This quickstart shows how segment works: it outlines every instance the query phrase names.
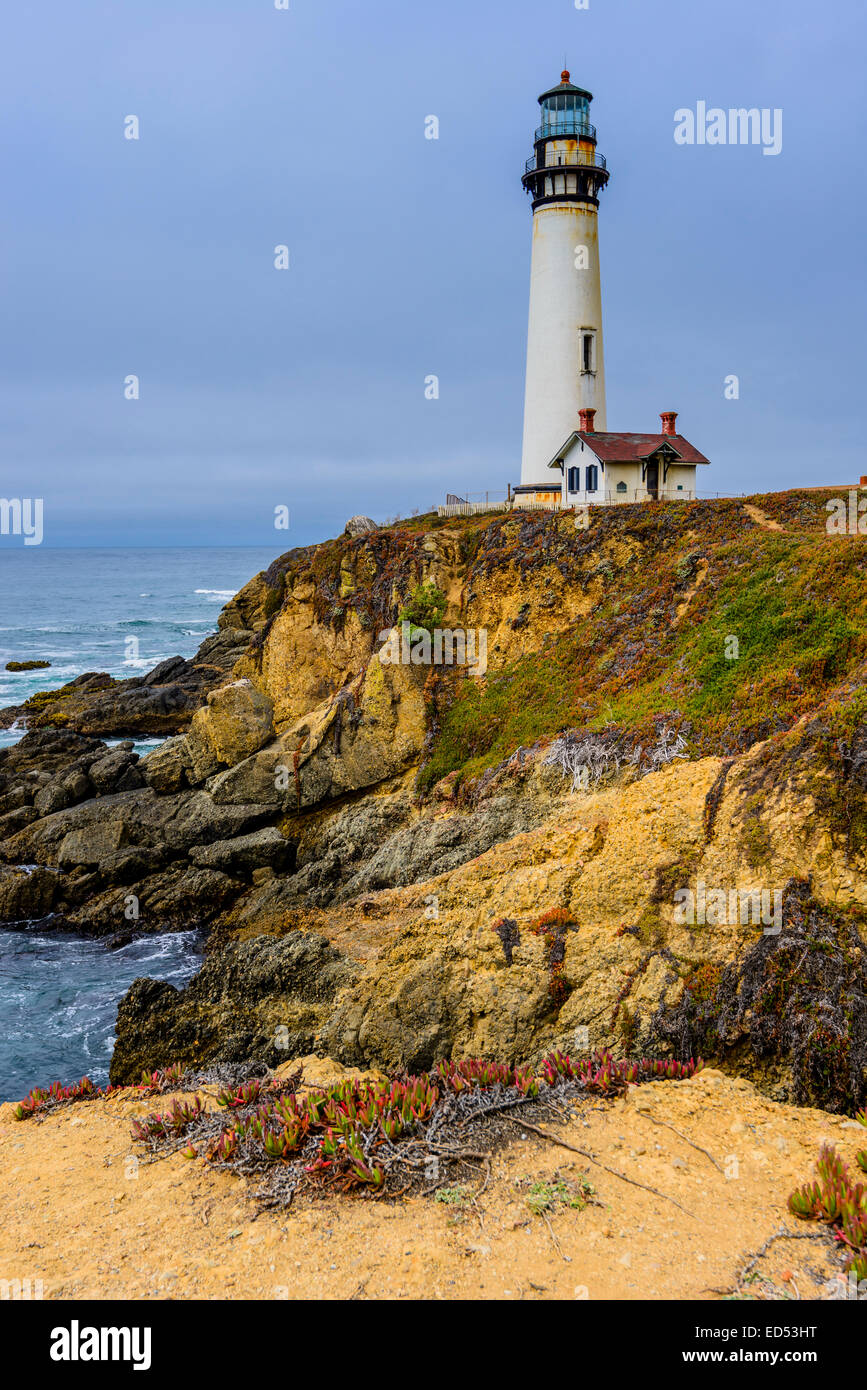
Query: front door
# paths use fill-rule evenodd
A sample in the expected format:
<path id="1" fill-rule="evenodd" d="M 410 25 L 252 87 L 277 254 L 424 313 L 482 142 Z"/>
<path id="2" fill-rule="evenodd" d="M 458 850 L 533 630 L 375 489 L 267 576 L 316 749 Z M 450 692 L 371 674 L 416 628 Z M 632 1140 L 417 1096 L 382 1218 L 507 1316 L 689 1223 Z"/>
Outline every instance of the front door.
<path id="1" fill-rule="evenodd" d="M 653 459 L 648 462 L 646 469 L 646 485 L 649 496 L 654 499 L 658 498 L 659 478 L 659 464 L 657 459 Z"/>

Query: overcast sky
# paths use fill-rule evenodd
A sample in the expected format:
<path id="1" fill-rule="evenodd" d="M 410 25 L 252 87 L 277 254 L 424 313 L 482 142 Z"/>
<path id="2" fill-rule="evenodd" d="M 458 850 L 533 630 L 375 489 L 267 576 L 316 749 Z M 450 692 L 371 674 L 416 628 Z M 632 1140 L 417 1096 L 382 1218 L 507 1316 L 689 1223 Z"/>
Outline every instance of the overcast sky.
<path id="1" fill-rule="evenodd" d="M 706 494 L 855 481 L 867 468 L 864 446 L 865 300 L 865 8 L 863 0 L 725 0 L 590 0 L 586 11 L 567 0 L 293 0 L 287 12 L 268 0 L 34 0 L 7 8 L 0 49 L 2 297 L 2 496 L 45 498 L 45 545 L 275 544 L 275 551 L 335 534 L 354 512 L 381 518 L 435 505 L 449 492 L 500 490 L 519 480 L 532 213 L 519 179 L 532 148 L 539 92 L 558 81 L 565 57 L 574 81 L 595 93 L 591 114 L 613 174 L 599 209 L 609 429 L 655 430 L 661 409 L 678 409 L 680 430 L 713 461 L 700 480 Z M 677 146 L 673 113 L 697 104 L 783 109 L 783 153 L 767 158 L 758 147 Z M 291 531 L 274 533 L 274 507 L 290 507 Z M 289 245 L 290 270 L 274 269 L 274 247 Z M 740 377 L 740 400 L 724 399 L 727 375 Z M 140 400 L 124 399 L 125 378 L 140 377 Z M 425 400 L 427 375 L 440 377 L 440 400 Z M 425 140 L 426 116 L 440 118 L 440 140 Z M 123 136 L 128 115 L 141 123 L 137 142 Z"/>

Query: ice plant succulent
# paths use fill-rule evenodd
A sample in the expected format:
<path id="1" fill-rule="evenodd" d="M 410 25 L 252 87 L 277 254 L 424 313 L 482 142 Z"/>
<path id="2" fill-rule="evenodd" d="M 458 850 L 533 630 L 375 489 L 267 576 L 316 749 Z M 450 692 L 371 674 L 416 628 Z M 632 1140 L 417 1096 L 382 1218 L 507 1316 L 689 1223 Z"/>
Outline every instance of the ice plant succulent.
<path id="1" fill-rule="evenodd" d="M 459 1062 L 443 1061 L 438 1064 L 437 1074 L 447 1089 L 457 1093 L 469 1091 L 476 1087 L 485 1089 L 498 1085 L 516 1087 L 523 1095 L 538 1095 L 539 1085 L 530 1068 L 514 1068 L 510 1065 L 480 1060 L 467 1059 Z"/>
<path id="2" fill-rule="evenodd" d="M 182 1064 L 176 1063 L 166 1068 L 157 1070 L 150 1073 L 144 1069 L 138 1089 L 148 1092 L 164 1092 L 178 1087 L 182 1080 L 184 1072 Z"/>
<path id="3" fill-rule="evenodd" d="M 589 1058 L 573 1059 L 558 1050 L 546 1057 L 542 1064 L 542 1073 L 548 1084 L 553 1085 L 562 1079 L 578 1081 L 589 1091 L 603 1095 L 623 1092 L 628 1085 L 651 1080 L 687 1080 L 701 1070 L 704 1064 L 701 1058 L 682 1063 L 673 1060 L 651 1059 L 615 1061 L 607 1051 L 593 1053 Z"/>
<path id="4" fill-rule="evenodd" d="M 276 1173 L 281 1165 L 289 1165 L 295 1181 L 303 1176 L 346 1193 L 353 1190 L 377 1194 L 385 1189 L 389 1175 L 401 1161 L 401 1145 L 410 1137 L 421 1143 L 424 1152 L 426 1127 L 438 1111 L 473 1114 L 482 1092 L 491 1091 L 494 1106 L 533 1100 L 549 1085 L 558 1087 L 568 1083 L 602 1096 L 619 1094 L 630 1084 L 659 1079 L 679 1079 L 693 1075 L 703 1063 L 655 1059 L 616 1062 L 607 1051 L 574 1060 L 557 1051 L 545 1059 L 540 1074 L 526 1066 L 480 1058 L 441 1061 L 430 1074 L 401 1075 L 385 1080 L 344 1079 L 331 1085 L 297 1094 L 300 1072 L 288 1079 L 250 1080 L 221 1090 L 217 1099 L 224 1114 L 221 1131 L 214 1133 L 214 1117 L 202 1115 L 201 1099 L 191 1104 L 175 1100 L 166 1114 L 155 1114 L 133 1124 L 133 1137 L 149 1144 L 171 1144 L 200 1118 L 208 1123 L 206 1142 L 179 1149 L 187 1157 L 203 1156 L 208 1162 Z M 151 1077 L 156 1084 L 166 1085 L 165 1072 Z"/>
<path id="5" fill-rule="evenodd" d="M 24 1120 L 46 1106 L 91 1098 L 105 1093 L 95 1089 L 92 1082 L 87 1076 L 76 1084 L 64 1087 L 58 1082 L 53 1083 L 47 1088 L 33 1088 L 24 1100 L 16 1104 L 13 1110 L 13 1117 L 17 1120 Z"/>
<path id="6" fill-rule="evenodd" d="M 804 1185 L 790 1195 L 788 1205 L 792 1214 L 802 1219 L 820 1220 L 833 1227 L 836 1240 L 846 1248 L 847 1260 L 846 1269 L 859 1279 L 867 1277 L 867 1187 L 860 1182 L 854 1182 L 846 1164 L 833 1147 L 826 1144 L 822 1146 L 816 1166 L 818 1180 Z"/>
<path id="7" fill-rule="evenodd" d="M 262 1083 L 257 1080 L 252 1080 L 234 1090 L 222 1089 L 218 1095 L 217 1100 L 220 1106 L 229 1109 L 238 1109 L 254 1103 L 259 1098 L 262 1088 Z"/>
<path id="8" fill-rule="evenodd" d="M 183 1133 L 191 1123 L 199 1117 L 202 1112 L 202 1100 L 197 1096 L 192 1103 L 174 1101 L 168 1112 L 146 1116 L 142 1121 L 134 1121 L 132 1125 L 132 1137 L 142 1141 L 177 1136 Z"/>

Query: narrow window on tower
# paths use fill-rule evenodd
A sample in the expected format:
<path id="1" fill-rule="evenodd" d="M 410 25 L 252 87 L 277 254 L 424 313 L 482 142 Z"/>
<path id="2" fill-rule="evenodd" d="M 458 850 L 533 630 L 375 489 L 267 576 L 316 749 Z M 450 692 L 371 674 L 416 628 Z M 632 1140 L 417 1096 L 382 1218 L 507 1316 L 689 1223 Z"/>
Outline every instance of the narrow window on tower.
<path id="1" fill-rule="evenodd" d="M 591 373 L 595 372 L 595 335 L 591 332 L 582 332 L 582 373 Z"/>

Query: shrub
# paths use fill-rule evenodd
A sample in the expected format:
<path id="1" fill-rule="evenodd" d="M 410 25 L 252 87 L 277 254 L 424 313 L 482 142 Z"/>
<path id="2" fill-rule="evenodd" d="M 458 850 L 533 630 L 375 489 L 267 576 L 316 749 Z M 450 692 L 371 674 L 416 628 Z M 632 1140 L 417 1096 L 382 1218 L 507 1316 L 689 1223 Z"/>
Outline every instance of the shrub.
<path id="1" fill-rule="evenodd" d="M 432 581 L 428 580 L 414 588 L 399 615 L 398 623 L 409 622 L 412 630 L 418 629 L 426 631 L 432 635 L 434 630 L 440 627 L 444 618 L 447 604 L 446 597 Z"/>
<path id="2" fill-rule="evenodd" d="M 583 1211 L 588 1204 L 589 1197 L 593 1195 L 594 1189 L 587 1179 L 582 1178 L 575 1182 L 568 1182 L 561 1178 L 557 1178 L 552 1182 L 541 1180 L 532 1183 L 526 1198 L 526 1204 L 534 1215 L 544 1215 L 560 1206 Z"/>

